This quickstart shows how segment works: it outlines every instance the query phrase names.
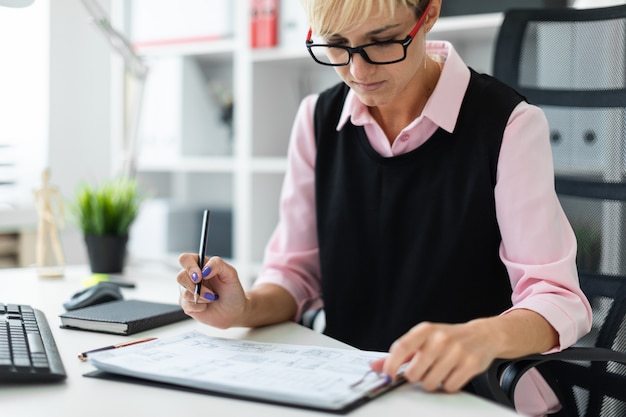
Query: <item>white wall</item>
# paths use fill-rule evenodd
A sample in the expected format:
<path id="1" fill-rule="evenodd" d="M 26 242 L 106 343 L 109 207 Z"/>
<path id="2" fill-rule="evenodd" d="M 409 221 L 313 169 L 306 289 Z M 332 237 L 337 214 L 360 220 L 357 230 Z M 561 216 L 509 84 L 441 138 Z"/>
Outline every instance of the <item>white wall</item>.
<path id="1" fill-rule="evenodd" d="M 96 181 L 110 176 L 112 164 L 111 115 L 111 49 L 105 39 L 90 23 L 86 10 L 79 0 L 50 0 L 50 84 L 49 149 L 48 162 L 52 175 L 51 180 L 66 198 L 71 198 L 79 180 Z M 67 264 L 85 262 L 85 250 L 81 235 L 70 222 L 62 235 Z M 108 0 L 100 2 L 108 8 Z"/>
<path id="2" fill-rule="evenodd" d="M 89 22 L 87 13 L 79 0 L 54 0 L 50 9 L 50 96 L 49 163 L 52 173 L 52 178 L 64 194 L 70 196 L 73 192 L 78 181 L 82 179 L 93 181 L 108 176 L 111 170 L 111 65 L 111 49 L 105 40 Z"/>

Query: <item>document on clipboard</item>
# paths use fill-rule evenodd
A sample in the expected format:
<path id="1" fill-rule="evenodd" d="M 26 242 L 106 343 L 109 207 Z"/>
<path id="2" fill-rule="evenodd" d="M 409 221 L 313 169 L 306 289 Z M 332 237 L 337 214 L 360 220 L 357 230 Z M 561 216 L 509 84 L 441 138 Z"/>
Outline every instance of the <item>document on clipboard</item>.
<path id="1" fill-rule="evenodd" d="M 100 352 L 89 356 L 89 360 L 97 369 L 105 374 L 128 377 L 180 387 L 186 387 L 192 390 L 272 403 L 333 412 L 347 412 L 401 383 L 401 379 L 393 383 L 387 378 L 370 371 L 370 362 L 387 354 L 378 352 L 263 342 L 213 337 L 195 331 L 118 349 Z"/>

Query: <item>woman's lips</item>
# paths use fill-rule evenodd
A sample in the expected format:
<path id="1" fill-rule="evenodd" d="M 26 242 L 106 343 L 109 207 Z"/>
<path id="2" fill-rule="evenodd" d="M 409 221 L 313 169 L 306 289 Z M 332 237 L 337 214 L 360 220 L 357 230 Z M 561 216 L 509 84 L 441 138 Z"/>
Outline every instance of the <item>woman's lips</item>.
<path id="1" fill-rule="evenodd" d="M 354 82 L 354 85 L 359 89 L 366 92 L 374 91 L 378 89 L 383 83 L 384 82 L 364 83 Z"/>

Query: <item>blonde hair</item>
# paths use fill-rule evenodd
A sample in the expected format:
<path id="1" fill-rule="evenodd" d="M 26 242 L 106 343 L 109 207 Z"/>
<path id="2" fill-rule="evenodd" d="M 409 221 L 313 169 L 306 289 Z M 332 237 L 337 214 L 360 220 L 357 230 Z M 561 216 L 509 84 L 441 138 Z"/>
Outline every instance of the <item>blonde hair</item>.
<path id="1" fill-rule="evenodd" d="M 350 30 L 363 24 L 368 18 L 375 17 L 383 17 L 388 18 L 394 16 L 397 8 L 405 7 L 410 9 L 414 9 L 417 17 L 423 12 L 429 0 L 300 0 L 308 17 L 313 33 L 322 37 Z M 375 16 L 373 14 L 373 9 L 378 9 L 379 13 Z"/>

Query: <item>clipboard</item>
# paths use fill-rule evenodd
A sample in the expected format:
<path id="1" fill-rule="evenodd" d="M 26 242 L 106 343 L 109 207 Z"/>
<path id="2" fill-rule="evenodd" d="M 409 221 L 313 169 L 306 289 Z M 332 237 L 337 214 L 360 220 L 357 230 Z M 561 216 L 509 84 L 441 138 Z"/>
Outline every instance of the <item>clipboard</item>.
<path id="1" fill-rule="evenodd" d="M 259 342 L 213 337 L 194 331 L 179 335 L 90 355 L 88 359 L 98 370 L 84 375 L 88 377 L 154 386 L 266 403 L 340 414 L 344 414 L 378 397 L 404 383 L 403 377 L 392 381 L 371 371 L 369 364 L 372 360 L 384 357 L 387 353 L 312 346 Z"/>
<path id="2" fill-rule="evenodd" d="M 404 384 L 406 380 L 402 378 L 391 384 L 387 384 L 384 388 L 379 389 L 357 400 L 338 409 L 331 409 L 320 407 L 299 405 L 260 398 L 256 398 L 213 391 L 186 386 L 172 384 L 116 374 L 97 370 L 82 375 L 85 377 L 99 379 L 109 381 L 136 384 L 151 387 L 165 389 L 171 389 L 180 391 L 245 401 L 257 402 L 266 404 L 315 411 L 323 412 L 335 415 L 345 415 L 356 409 Z"/>

